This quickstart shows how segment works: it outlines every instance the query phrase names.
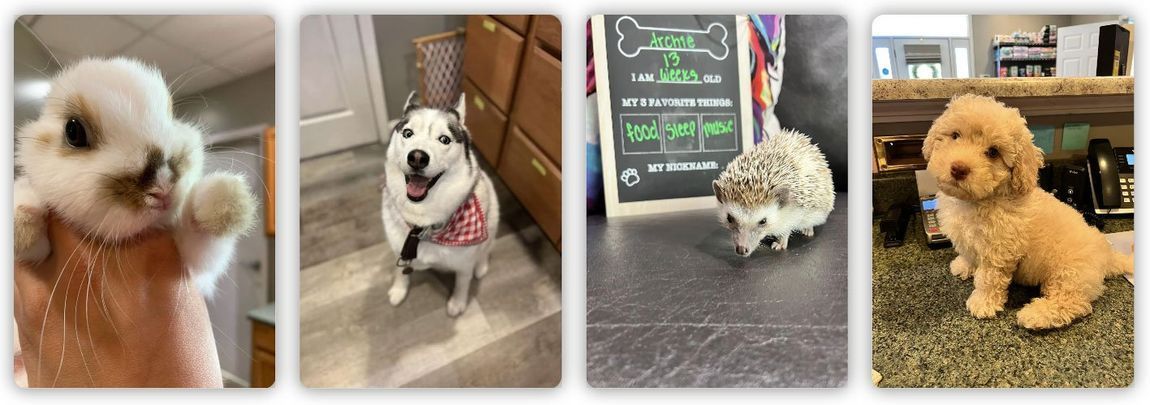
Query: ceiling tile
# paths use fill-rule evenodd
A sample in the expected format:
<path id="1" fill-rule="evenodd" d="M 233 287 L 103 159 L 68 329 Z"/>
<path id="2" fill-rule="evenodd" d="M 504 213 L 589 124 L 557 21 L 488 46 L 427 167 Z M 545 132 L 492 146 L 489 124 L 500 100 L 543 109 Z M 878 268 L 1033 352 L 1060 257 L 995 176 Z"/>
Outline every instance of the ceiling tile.
<path id="1" fill-rule="evenodd" d="M 155 65 L 161 70 L 166 80 L 170 83 L 175 79 L 186 72 L 191 75 L 197 69 L 201 69 L 208 66 L 187 51 L 173 46 L 150 36 L 147 36 L 133 44 L 121 53 L 125 56 L 135 57 Z"/>
<path id="2" fill-rule="evenodd" d="M 122 15 L 119 17 L 132 25 L 143 30 L 147 30 L 152 28 L 171 16 L 167 15 Z"/>
<path id="3" fill-rule="evenodd" d="M 111 55 L 140 37 L 143 32 L 112 16 L 71 16 L 51 15 L 38 18 L 32 28 L 39 38 L 50 48 L 79 56 L 106 56 Z"/>
<path id="4" fill-rule="evenodd" d="M 242 76 L 275 65 L 275 33 L 269 33 L 243 46 L 220 56 L 212 61 L 215 65 L 232 71 Z"/>
<path id="5" fill-rule="evenodd" d="M 268 16 L 230 16 L 212 15 L 210 16 L 176 16 L 163 22 L 152 31 L 161 39 L 184 47 L 196 52 L 199 56 L 210 59 L 219 56 L 267 33 L 274 31 L 274 21 Z"/>

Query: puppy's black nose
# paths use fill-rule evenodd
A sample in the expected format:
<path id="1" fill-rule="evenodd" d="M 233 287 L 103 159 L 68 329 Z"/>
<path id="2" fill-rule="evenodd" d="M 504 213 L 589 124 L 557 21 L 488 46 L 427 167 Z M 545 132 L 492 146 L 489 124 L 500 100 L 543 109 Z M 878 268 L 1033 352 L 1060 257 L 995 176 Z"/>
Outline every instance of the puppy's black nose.
<path id="1" fill-rule="evenodd" d="M 965 163 L 961 162 L 954 162 L 951 166 L 950 172 L 952 177 L 956 180 L 960 181 L 965 179 L 970 172 L 970 168 Z"/>
<path id="2" fill-rule="evenodd" d="M 419 170 L 423 169 L 427 167 L 430 159 L 428 154 L 421 150 L 412 150 L 407 156 L 407 163 L 411 168 Z"/>

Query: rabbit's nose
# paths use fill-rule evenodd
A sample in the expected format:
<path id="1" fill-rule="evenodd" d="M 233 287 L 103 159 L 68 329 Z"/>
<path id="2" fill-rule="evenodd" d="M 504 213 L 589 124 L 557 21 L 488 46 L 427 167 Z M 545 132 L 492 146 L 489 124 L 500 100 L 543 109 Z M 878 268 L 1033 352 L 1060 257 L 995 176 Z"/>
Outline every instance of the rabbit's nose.
<path id="1" fill-rule="evenodd" d="M 970 167 L 962 162 L 954 162 L 951 166 L 951 175 L 955 180 L 960 181 L 965 179 L 969 175 L 970 171 Z"/>
<path id="2" fill-rule="evenodd" d="M 426 168 L 429 164 L 430 156 L 424 151 L 420 150 L 412 150 L 407 156 L 407 161 L 408 165 L 414 169 L 419 170 Z"/>
<path id="3" fill-rule="evenodd" d="M 151 207 L 163 210 L 167 210 L 171 205 L 171 194 L 168 192 L 160 190 L 155 190 L 147 193 L 146 203 Z"/>

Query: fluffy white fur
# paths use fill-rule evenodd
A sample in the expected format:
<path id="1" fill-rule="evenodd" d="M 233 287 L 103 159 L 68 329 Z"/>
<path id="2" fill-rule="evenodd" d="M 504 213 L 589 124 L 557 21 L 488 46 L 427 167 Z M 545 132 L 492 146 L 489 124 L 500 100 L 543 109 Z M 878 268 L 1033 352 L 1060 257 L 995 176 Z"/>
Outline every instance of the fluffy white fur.
<path id="1" fill-rule="evenodd" d="M 750 256 L 768 235 L 776 238 L 770 247 L 780 252 L 788 247 L 790 234 L 798 232 L 809 238 L 814 236 L 814 227 L 824 224 L 834 205 L 833 179 L 825 157 L 806 135 L 794 130 L 783 130 L 733 160 L 713 184 L 715 195 L 719 202 L 718 217 L 721 224 L 730 230 L 736 253 L 742 256 Z"/>
<path id="2" fill-rule="evenodd" d="M 50 254 L 43 217 L 49 210 L 90 240 L 110 242 L 125 241 L 151 229 L 171 229 L 189 276 L 206 296 L 211 297 L 217 278 L 226 271 L 237 238 L 249 228 L 254 220 L 255 200 L 238 174 L 215 173 L 203 178 L 204 147 L 201 130 L 174 117 L 170 93 L 159 71 L 139 61 L 125 58 L 89 58 L 65 69 L 55 79 L 38 118 L 22 126 L 18 132 L 17 163 L 24 171 L 15 184 L 16 259 L 38 263 Z M 149 152 L 158 152 L 163 160 L 148 191 L 166 194 L 172 203 L 163 208 L 138 204 L 156 204 L 155 197 L 141 197 L 138 201 L 108 188 L 109 176 L 127 176 L 145 171 Z M 94 141 L 89 148 L 75 148 L 65 141 L 64 128 L 69 119 L 82 119 Z"/>
<path id="3" fill-rule="evenodd" d="M 952 240 L 959 255 L 950 265 L 951 273 L 964 279 L 974 275 L 974 289 L 966 302 L 967 309 L 977 318 L 991 318 L 1004 309 L 1010 282 L 1041 287 L 1042 296 L 1033 300 L 1017 312 L 1017 325 L 1030 329 L 1045 329 L 1063 327 L 1092 312 L 1092 303 L 1104 290 L 1104 277 L 1133 272 L 1133 258 L 1115 252 L 1101 233 L 1086 223 L 1079 212 L 1037 187 L 1037 172 L 1043 161 L 1042 151 L 1033 145 L 1033 137 L 1018 110 L 984 96 L 964 95 L 952 99 L 946 110 L 933 124 L 924 143 L 923 153 L 928 161 L 927 171 L 938 180 L 940 190 L 938 208 L 941 229 Z"/>
<path id="4" fill-rule="evenodd" d="M 482 278 L 488 270 L 488 260 L 499 222 L 499 205 L 491 181 L 481 169 L 466 134 L 459 140 L 444 144 L 437 139 L 441 136 L 453 136 L 449 126 L 454 124 L 461 128 L 465 121 L 465 95 L 461 97 L 453 112 L 417 106 L 413 92 L 409 97 L 403 118 L 393 131 L 386 156 L 384 189 L 382 193 L 382 220 L 388 244 L 398 257 L 411 226 L 432 226 L 445 224 L 473 191 L 477 196 L 482 210 L 486 216 L 489 239 L 479 244 L 470 246 L 444 246 L 424 240 L 418 245 L 417 258 L 409 265 L 413 270 L 420 271 L 431 269 L 455 273 L 455 287 L 448 301 L 446 311 L 449 316 L 459 316 L 468 306 L 471 280 Z M 442 174 L 436 184 L 428 190 L 426 198 L 419 202 L 411 201 L 405 191 L 407 186 L 404 176 L 416 172 L 407 163 L 407 155 L 414 150 L 423 150 L 430 156 L 429 164 L 422 172 L 429 177 Z M 394 280 L 389 292 L 389 303 L 397 306 L 406 298 L 410 283 L 410 275 L 402 274 L 403 268 L 395 267 Z M 402 136 L 404 129 L 410 129 L 413 134 L 409 139 Z"/>

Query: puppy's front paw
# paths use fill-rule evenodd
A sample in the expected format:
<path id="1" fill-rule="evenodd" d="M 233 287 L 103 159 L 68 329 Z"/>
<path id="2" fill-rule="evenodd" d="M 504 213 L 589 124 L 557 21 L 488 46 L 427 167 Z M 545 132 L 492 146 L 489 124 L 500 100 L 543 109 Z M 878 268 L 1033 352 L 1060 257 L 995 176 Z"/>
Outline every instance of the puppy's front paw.
<path id="1" fill-rule="evenodd" d="M 1036 298 L 1022 308 L 1017 315 L 1017 324 L 1021 327 L 1029 329 L 1047 329 L 1058 328 L 1069 325 L 1079 316 L 1093 312 L 1090 304 L 1080 305 L 1075 308 L 1070 308 L 1059 305 L 1047 298 Z"/>
<path id="2" fill-rule="evenodd" d="M 458 298 L 454 296 L 448 300 L 447 307 L 447 314 L 451 317 L 456 317 L 463 313 L 466 308 L 468 304 L 468 300 L 466 297 Z"/>
<path id="3" fill-rule="evenodd" d="M 207 176 L 194 186 L 192 193 L 192 213 L 194 222 L 198 229 L 216 236 L 223 236 L 240 234 L 250 229 L 254 220 L 256 206 L 255 199 L 247 190 L 245 181 L 238 176 L 220 173 Z"/>
<path id="4" fill-rule="evenodd" d="M 17 260 L 32 263 L 37 263 L 47 257 L 50 252 L 50 246 L 47 235 L 43 209 L 19 206 L 15 209 L 14 222 L 14 251 Z"/>
<path id="5" fill-rule="evenodd" d="M 996 314 L 1004 309 L 1004 301 L 996 299 L 981 291 L 975 290 L 969 297 L 966 302 L 966 306 L 969 311 L 975 318 L 983 319 L 994 318 Z"/>
<path id="6" fill-rule="evenodd" d="M 395 283 L 389 290 L 388 293 L 389 299 L 389 303 L 393 306 L 397 306 L 401 304 L 405 299 L 408 292 L 408 288 L 406 284 Z"/>
<path id="7" fill-rule="evenodd" d="M 950 273 L 955 276 L 956 276 L 962 280 L 968 280 L 973 274 L 974 269 L 963 257 L 956 257 L 950 264 Z"/>

